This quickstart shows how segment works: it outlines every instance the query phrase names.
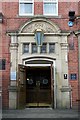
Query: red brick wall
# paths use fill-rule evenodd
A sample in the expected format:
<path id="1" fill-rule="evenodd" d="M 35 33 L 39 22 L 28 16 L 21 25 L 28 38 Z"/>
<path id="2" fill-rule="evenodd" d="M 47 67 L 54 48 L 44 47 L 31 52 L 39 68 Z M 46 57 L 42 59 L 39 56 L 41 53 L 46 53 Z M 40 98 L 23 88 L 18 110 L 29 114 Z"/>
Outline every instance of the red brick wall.
<path id="1" fill-rule="evenodd" d="M 42 15 L 43 13 L 43 3 L 41 2 L 35 2 L 34 7 L 34 14 L 37 15 Z"/>
<path id="2" fill-rule="evenodd" d="M 8 102 L 9 104 L 8 97 L 9 99 L 8 91 L 8 87 L 10 80 L 10 74 L 9 76 L 10 70 L 10 57 L 9 48 L 10 40 L 9 36 L 6 35 L 6 31 L 15 31 L 19 29 L 25 22 L 29 21 L 30 18 L 28 17 L 20 17 L 19 14 L 19 6 L 18 2 L 3 2 L 2 5 L 2 12 L 4 17 L 2 29 L 3 31 L 2 36 L 3 34 L 2 38 L 3 44 L 2 42 L 3 48 L 2 46 L 3 54 L 3 58 L 7 59 L 6 60 L 6 69 L 7 70 L 3 71 L 3 80 L 2 78 L 3 86 L 3 106 L 4 108 L 8 108 Z M 59 26 L 62 31 L 70 31 L 70 29 L 67 24 L 68 22 L 68 13 L 70 10 L 74 10 L 77 15 L 78 13 L 78 3 L 74 2 L 59 2 L 58 7 L 59 5 L 59 7 L 58 11 L 59 15 L 58 17 L 48 17 L 50 18 L 46 17 L 49 19 L 53 22 L 54 22 Z M 74 41 L 75 49 L 76 50 L 71 50 L 69 53 L 69 74 L 74 73 L 76 71 L 77 76 L 77 80 L 75 81 L 71 81 L 69 80 L 72 87 L 73 88 L 72 93 L 73 101 L 73 105 L 76 102 L 77 96 L 78 77 L 78 47 L 77 37 L 76 36 Z M 42 2 L 38 3 L 40 2 L 35 2 L 34 9 L 34 14 L 37 15 L 42 15 L 43 11 L 43 6 Z M 72 29 L 77 31 L 78 27 L 75 23 Z"/>
<path id="3" fill-rule="evenodd" d="M 73 50 L 69 50 L 68 59 L 68 66 L 69 78 L 69 82 L 72 88 L 72 99 L 73 97 L 72 102 L 73 106 L 79 105 L 77 104 L 78 94 L 78 43 L 77 36 L 73 35 L 73 36 L 72 40 L 73 38 L 72 42 L 74 43 L 74 49 Z M 76 74 L 77 75 L 77 79 L 75 80 L 71 80 L 70 78 L 70 74 Z M 70 44 L 71 40 L 70 36 L 69 35 L 68 40 Z M 70 39 L 70 40 L 69 41 L 69 39 Z"/>
<path id="4" fill-rule="evenodd" d="M 3 40 L 2 47 L 2 58 L 5 59 L 6 59 L 6 64 L 5 68 L 7 69 L 3 70 L 2 77 L 2 88 L 3 86 L 2 93 L 2 99 L 3 97 L 2 102 L 4 105 L 5 109 L 8 108 L 9 100 L 8 102 L 9 97 L 8 92 L 8 88 L 10 80 L 10 56 L 9 47 L 10 39 L 7 35 L 6 37 L 6 25 L 5 27 L 6 22 L 4 20 L 4 24 L 2 28 L 3 33 L 2 34 L 2 42 Z"/>
<path id="5" fill-rule="evenodd" d="M 78 107 L 80 111 L 80 78 L 79 78 L 79 85 L 78 85 L 78 95 L 79 95 L 79 97 L 78 97 Z M 78 19 L 78 25 L 79 27 L 78 27 L 80 32 L 80 0 L 78 4 L 78 16 L 79 16 L 79 19 Z M 79 34 L 80 35 L 80 34 Z M 79 73 L 80 74 L 80 73 Z M 80 76 L 80 75 L 79 75 Z"/>
<path id="6" fill-rule="evenodd" d="M 78 7 L 78 13 L 80 17 L 80 2 L 79 0 Z"/>
<path id="7" fill-rule="evenodd" d="M 21 25 L 22 24 L 29 19 L 26 17 L 20 17 L 19 14 L 19 10 L 18 8 L 19 6 L 17 2 L 6 2 L 8 3 L 3 3 L 3 11 L 4 19 L 6 19 L 7 25 L 7 30 L 14 30 L 18 29 Z M 66 2 L 62 2 L 60 3 L 59 1 L 59 10 L 58 8 L 59 17 L 49 17 L 50 19 L 52 18 L 53 22 L 54 22 L 59 25 L 59 26 L 61 29 L 62 30 L 69 30 L 69 28 L 67 24 L 68 20 L 68 14 L 69 10 L 73 10 L 73 7 L 77 15 L 78 13 L 78 3 L 72 2 L 73 3 Z M 43 13 L 43 6 L 42 2 L 38 3 L 40 2 L 35 2 L 34 9 L 34 14 L 37 15 L 42 15 Z M 76 26 L 75 27 L 76 29 Z"/>

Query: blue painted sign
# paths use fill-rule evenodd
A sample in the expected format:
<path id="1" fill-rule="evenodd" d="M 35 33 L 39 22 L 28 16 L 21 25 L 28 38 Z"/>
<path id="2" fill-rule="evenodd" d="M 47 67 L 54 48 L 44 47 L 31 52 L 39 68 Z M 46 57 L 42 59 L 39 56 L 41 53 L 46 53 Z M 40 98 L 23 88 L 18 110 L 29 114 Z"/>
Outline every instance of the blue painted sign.
<path id="1" fill-rule="evenodd" d="M 68 24 L 69 27 L 72 27 L 74 23 L 71 21 L 69 21 Z"/>

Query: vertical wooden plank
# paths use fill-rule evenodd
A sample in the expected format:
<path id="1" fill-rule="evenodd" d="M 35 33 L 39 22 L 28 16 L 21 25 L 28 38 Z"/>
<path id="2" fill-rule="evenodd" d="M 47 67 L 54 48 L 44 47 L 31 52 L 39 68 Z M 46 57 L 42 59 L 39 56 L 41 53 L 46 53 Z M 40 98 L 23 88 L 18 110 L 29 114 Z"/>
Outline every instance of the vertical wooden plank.
<path id="1" fill-rule="evenodd" d="M 18 92 L 17 99 L 18 101 L 17 100 L 18 105 L 18 109 L 21 109 L 26 107 L 26 67 L 22 65 L 18 65 L 18 78 L 17 82 L 18 88 Z"/>
<path id="2" fill-rule="evenodd" d="M 51 64 L 51 104 L 53 109 L 54 107 L 54 82 L 53 77 L 54 79 L 53 73 L 54 67 L 53 69 L 53 64 Z"/>

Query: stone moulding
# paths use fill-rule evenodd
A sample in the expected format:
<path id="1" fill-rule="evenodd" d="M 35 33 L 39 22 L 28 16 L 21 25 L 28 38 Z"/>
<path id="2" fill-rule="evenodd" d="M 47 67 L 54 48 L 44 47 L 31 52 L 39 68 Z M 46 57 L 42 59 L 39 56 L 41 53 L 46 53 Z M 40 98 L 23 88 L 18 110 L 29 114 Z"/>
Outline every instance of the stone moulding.
<path id="1" fill-rule="evenodd" d="M 68 92 L 72 91 L 72 88 L 68 86 L 62 86 L 62 88 L 60 88 L 61 92 Z"/>
<path id="2" fill-rule="evenodd" d="M 14 92 L 18 91 L 18 90 L 17 86 L 9 86 L 8 89 L 9 91 Z"/>
<path id="3" fill-rule="evenodd" d="M 19 33 L 35 33 L 33 32 L 37 29 L 41 29 L 45 32 L 43 33 L 57 33 L 55 32 L 60 33 L 61 32 L 60 28 L 54 23 L 44 18 L 36 18 L 34 19 L 30 20 L 32 21 L 27 22 L 22 26 L 21 27 L 19 31 Z"/>

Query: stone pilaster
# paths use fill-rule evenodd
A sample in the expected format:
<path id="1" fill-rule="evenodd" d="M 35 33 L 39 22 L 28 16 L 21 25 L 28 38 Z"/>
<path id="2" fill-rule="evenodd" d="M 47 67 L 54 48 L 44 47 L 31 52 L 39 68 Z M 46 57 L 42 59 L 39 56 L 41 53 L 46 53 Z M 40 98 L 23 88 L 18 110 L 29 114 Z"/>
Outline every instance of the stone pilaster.
<path id="1" fill-rule="evenodd" d="M 10 46 L 11 60 L 11 72 L 10 70 L 11 74 L 10 72 L 11 78 L 11 83 L 13 80 L 17 80 L 16 79 L 17 72 L 16 74 L 17 70 L 17 66 L 18 52 L 18 42 L 17 37 L 18 36 L 15 35 L 11 36 L 11 42 Z M 12 83 L 11 84 L 12 86 Z"/>
<path id="2" fill-rule="evenodd" d="M 62 36 L 61 49 L 61 59 L 62 73 L 62 77 L 61 75 L 62 81 L 62 86 L 60 90 L 61 90 L 61 96 L 62 100 L 61 104 L 62 108 L 70 108 L 70 95 L 71 89 L 69 85 L 68 76 L 68 62 L 67 58 L 68 54 L 68 49 L 67 36 L 63 37 Z"/>
<path id="3" fill-rule="evenodd" d="M 9 108 L 12 109 L 16 109 L 17 105 L 17 90 L 16 86 L 17 72 L 17 66 L 18 52 L 18 40 L 16 34 L 15 35 L 11 35 L 11 42 L 10 47 L 11 59 L 11 63 L 10 76 L 10 80 L 9 93 Z"/>

